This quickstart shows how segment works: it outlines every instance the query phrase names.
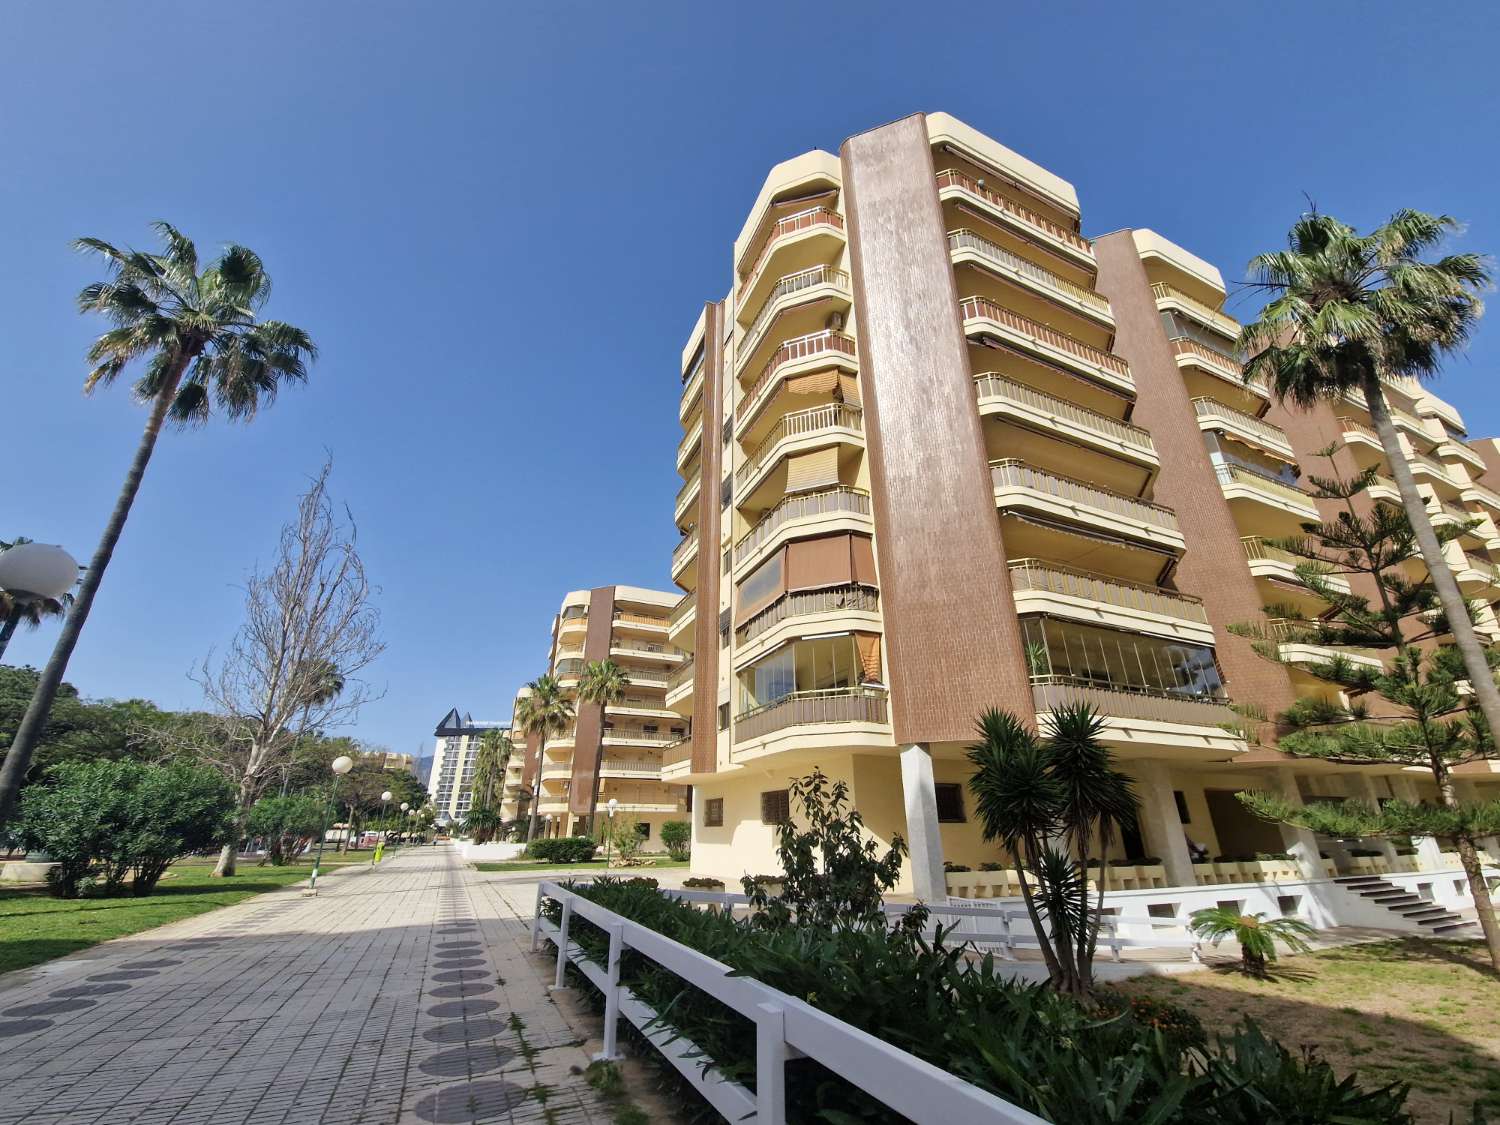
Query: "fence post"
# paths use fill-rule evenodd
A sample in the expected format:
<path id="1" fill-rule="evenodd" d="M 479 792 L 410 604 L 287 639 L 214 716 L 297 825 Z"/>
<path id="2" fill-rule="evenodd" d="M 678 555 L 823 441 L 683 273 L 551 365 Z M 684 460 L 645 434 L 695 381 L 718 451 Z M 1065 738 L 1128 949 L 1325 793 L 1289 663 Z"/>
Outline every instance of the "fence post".
<path id="1" fill-rule="evenodd" d="M 1001 913 L 1005 939 L 1005 957 L 1009 960 L 1016 960 L 1014 936 L 1012 926 L 1012 911 L 1002 909 Z"/>
<path id="2" fill-rule="evenodd" d="M 549 991 L 566 989 L 565 972 L 568 961 L 567 951 L 569 942 L 569 933 L 572 911 L 572 898 L 571 893 L 562 903 L 562 912 L 559 933 L 557 940 L 557 958 L 554 985 L 550 986 Z"/>
<path id="3" fill-rule="evenodd" d="M 757 1037 L 755 1080 L 757 1105 L 756 1125 L 785 1125 L 785 1065 L 788 1053 L 784 1030 L 784 1010 L 777 1003 L 758 1004 L 756 1013 Z"/>
<path id="4" fill-rule="evenodd" d="M 540 930 L 543 904 L 545 900 L 543 889 L 543 884 L 539 882 L 537 889 L 535 909 L 531 929 L 531 952 L 536 953 L 540 947 Z"/>
<path id="5" fill-rule="evenodd" d="M 607 983 L 605 991 L 606 1007 L 604 1017 L 603 1040 L 602 1050 L 593 1057 L 601 1061 L 614 1061 L 624 1057 L 618 1052 L 617 1043 L 621 990 L 620 979 L 624 937 L 623 925 L 617 923 L 607 927 L 610 939 L 607 961 Z"/>

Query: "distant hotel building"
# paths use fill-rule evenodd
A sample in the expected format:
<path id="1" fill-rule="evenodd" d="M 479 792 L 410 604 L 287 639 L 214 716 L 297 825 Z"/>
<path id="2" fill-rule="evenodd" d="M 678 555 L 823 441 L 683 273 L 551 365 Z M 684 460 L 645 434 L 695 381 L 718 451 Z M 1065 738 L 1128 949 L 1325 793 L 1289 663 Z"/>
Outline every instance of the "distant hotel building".
<path id="1" fill-rule="evenodd" d="M 454 708 L 442 719 L 435 731 L 436 743 L 428 789 L 440 823 L 460 822 L 465 819 L 471 804 L 474 763 L 483 734 L 490 729 L 509 730 L 508 724 L 491 721 L 475 721 L 467 712 L 462 715 Z"/>

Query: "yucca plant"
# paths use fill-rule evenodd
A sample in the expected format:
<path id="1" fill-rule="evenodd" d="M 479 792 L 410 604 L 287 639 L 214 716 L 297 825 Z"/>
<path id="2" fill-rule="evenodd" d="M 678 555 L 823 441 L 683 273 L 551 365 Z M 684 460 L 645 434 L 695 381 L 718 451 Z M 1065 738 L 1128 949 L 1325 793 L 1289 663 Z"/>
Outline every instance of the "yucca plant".
<path id="1" fill-rule="evenodd" d="M 1248 975 L 1264 977 L 1268 963 L 1277 959 L 1276 941 L 1280 941 L 1296 953 L 1303 953 L 1312 949 L 1307 940 L 1315 934 L 1310 926 L 1296 918 L 1282 918 L 1267 920 L 1264 913 L 1246 914 L 1233 907 L 1218 906 L 1193 912 L 1189 925 L 1190 931 L 1216 945 L 1231 935 L 1240 944 L 1242 958 L 1241 968 Z"/>

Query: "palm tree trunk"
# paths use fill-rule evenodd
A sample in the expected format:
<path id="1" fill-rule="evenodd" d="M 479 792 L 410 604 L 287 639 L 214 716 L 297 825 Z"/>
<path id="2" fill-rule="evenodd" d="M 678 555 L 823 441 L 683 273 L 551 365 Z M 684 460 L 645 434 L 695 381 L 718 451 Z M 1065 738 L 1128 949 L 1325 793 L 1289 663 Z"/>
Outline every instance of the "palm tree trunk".
<path id="1" fill-rule="evenodd" d="M 1372 373 L 1365 376 L 1364 391 L 1374 426 L 1391 469 L 1406 513 L 1474 692 L 1490 731 L 1500 733 L 1500 693 L 1470 619 L 1467 602 L 1460 591 L 1445 558 L 1416 485 L 1389 412 L 1379 379 Z"/>
<path id="2" fill-rule="evenodd" d="M 6 618 L 4 624 L 0 628 L 0 658 L 2 658 L 7 647 L 20 622 L 23 611 L 19 599 L 16 599 L 11 612 Z"/>
<path id="3" fill-rule="evenodd" d="M 533 794 L 530 811 L 527 838 L 528 843 L 535 839 L 539 821 L 539 808 L 541 793 L 541 777 L 547 741 L 545 728 L 541 735 L 535 775 L 533 779 Z"/>
<path id="4" fill-rule="evenodd" d="M 175 361 L 156 397 L 141 438 L 110 517 L 91 560 L 80 581 L 77 595 L 0 769 L 0 829 L 9 822 L 55 698 L 105 572 L 122 533 L 156 443 L 165 415 L 192 354 L 184 351 Z"/>
<path id="5" fill-rule="evenodd" d="M 1027 877 L 1030 873 L 1027 863 L 1023 862 L 1017 849 L 1013 846 L 1009 851 L 1021 882 L 1022 898 L 1032 924 L 1050 977 L 1055 983 L 1060 981 L 1062 976 L 1061 969 L 1035 903 L 1034 895 Z M 1029 863 L 1032 850 L 1029 846 L 1027 852 Z"/>
<path id="6" fill-rule="evenodd" d="M 1472 839 L 1461 835 L 1457 840 L 1458 852 L 1475 905 L 1476 912 L 1493 968 L 1500 972 L 1500 926 L 1497 922 L 1493 901 Z M 1460 803 L 1450 774 L 1443 763 L 1434 756 L 1433 766 L 1441 800 L 1445 807 L 1457 809 Z"/>

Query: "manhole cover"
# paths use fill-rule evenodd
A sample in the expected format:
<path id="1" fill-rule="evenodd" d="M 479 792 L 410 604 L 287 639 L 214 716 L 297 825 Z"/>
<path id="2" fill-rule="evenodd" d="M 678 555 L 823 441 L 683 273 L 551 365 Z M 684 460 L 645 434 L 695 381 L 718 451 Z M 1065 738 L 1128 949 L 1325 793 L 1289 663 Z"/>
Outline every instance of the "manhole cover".
<path id="1" fill-rule="evenodd" d="M 481 995 L 495 990 L 496 985 L 474 982 L 463 984 L 451 984 L 429 989 L 426 994 L 430 997 L 441 999 L 469 997 Z"/>
<path id="2" fill-rule="evenodd" d="M 440 1019 L 450 1019 L 476 1017 L 495 1010 L 501 1006 L 497 1001 L 481 999 L 468 999 L 441 1003 L 427 1009 L 425 1014 Z M 45 1013 L 19 1013 L 17 1014 L 46 1014 Z"/>
<path id="3" fill-rule="evenodd" d="M 507 1030 L 507 1023 L 489 1016 L 472 1020 L 452 1020 L 423 1032 L 423 1038 L 430 1042 L 443 1044 L 488 1039 L 501 1034 Z"/>
<path id="4" fill-rule="evenodd" d="M 462 969 L 455 969 L 434 973 L 432 980 L 439 982 L 475 981 L 483 979 L 489 974 L 480 969 L 464 968 Z M 117 979 L 111 973 L 88 979 Z"/>
<path id="5" fill-rule="evenodd" d="M 435 1125 L 458 1125 L 504 1114 L 525 1101 L 529 1095 L 523 1088 L 500 1079 L 486 1079 L 443 1088 L 417 1102 L 414 1109 L 416 1116 Z"/>
<path id="6" fill-rule="evenodd" d="M 488 1073 L 501 1068 L 514 1057 L 515 1051 L 494 1043 L 482 1043 L 448 1049 L 433 1055 L 418 1064 L 418 1069 L 428 1075 L 441 1078 L 462 1078 Z"/>

